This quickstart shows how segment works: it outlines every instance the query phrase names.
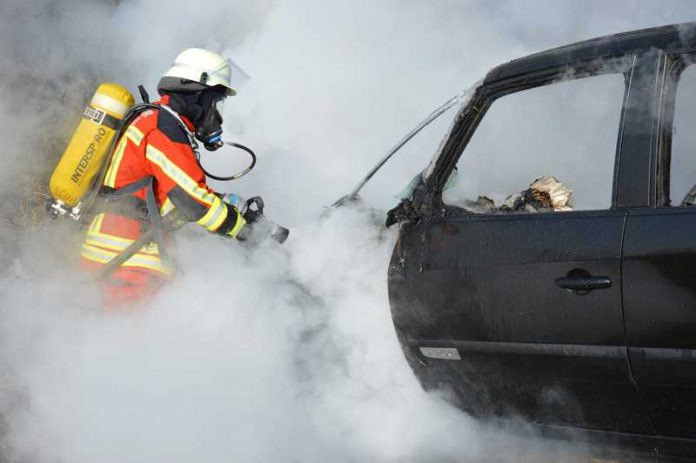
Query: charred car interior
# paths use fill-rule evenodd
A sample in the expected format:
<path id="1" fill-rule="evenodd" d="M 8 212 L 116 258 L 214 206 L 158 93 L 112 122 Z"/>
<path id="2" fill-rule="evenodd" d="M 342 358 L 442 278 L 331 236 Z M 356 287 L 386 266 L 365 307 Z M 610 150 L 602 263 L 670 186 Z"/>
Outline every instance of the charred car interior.
<path id="1" fill-rule="evenodd" d="M 395 329 L 409 364 L 425 389 L 445 391 L 462 410 L 482 418 L 521 417 L 551 434 L 579 428 L 589 440 L 613 443 L 661 455 L 696 457 L 696 207 L 696 57 L 696 22 L 632 32 L 577 43 L 515 60 L 492 69 L 457 114 L 451 130 L 411 196 L 390 212 L 391 222 L 399 222 L 399 236 L 389 268 L 389 296 Z"/>

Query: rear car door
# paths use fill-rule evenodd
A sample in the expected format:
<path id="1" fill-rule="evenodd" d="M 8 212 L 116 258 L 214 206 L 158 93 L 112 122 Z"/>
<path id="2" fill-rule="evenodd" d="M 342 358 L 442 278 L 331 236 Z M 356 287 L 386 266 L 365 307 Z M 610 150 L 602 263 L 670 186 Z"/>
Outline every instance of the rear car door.
<path id="1" fill-rule="evenodd" d="M 615 431 L 648 433 L 652 431 L 630 373 L 625 344 L 621 292 L 621 248 L 627 210 L 615 208 L 615 162 L 625 100 L 628 94 L 633 68 L 631 57 L 610 62 L 589 64 L 585 67 L 552 69 L 483 85 L 467 108 L 470 120 L 454 130 L 452 138 L 476 129 L 454 167 L 444 171 L 442 201 L 430 217 L 403 224 L 390 269 L 390 298 L 396 331 L 415 372 L 426 388 L 445 389 L 462 408 L 477 416 L 519 416 L 541 424 L 568 425 Z M 553 176 L 573 191 L 573 211 L 505 211 L 506 197 L 524 189 L 541 176 Z"/>
<path id="2" fill-rule="evenodd" d="M 643 172 L 654 180 L 652 203 L 647 207 L 632 209 L 627 221 L 624 250 L 623 285 L 627 338 L 631 365 L 642 395 L 658 433 L 671 438 L 696 439 L 696 206 L 681 206 L 682 200 L 696 183 L 696 76 L 695 54 L 663 54 L 660 58 L 659 74 L 654 87 L 661 105 L 661 111 L 644 130 L 658 143 L 653 143 L 652 158 L 643 165 Z"/>

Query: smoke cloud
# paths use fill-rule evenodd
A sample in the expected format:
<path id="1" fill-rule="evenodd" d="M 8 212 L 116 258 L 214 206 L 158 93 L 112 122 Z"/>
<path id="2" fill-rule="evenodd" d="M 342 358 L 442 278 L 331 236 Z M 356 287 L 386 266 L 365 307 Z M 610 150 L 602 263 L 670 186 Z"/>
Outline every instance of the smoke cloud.
<path id="1" fill-rule="evenodd" d="M 684 21 L 693 15 L 690 1 L 486 1 L 482 0 L 425 2 L 398 0 L 205 2 L 134 0 L 3 1 L 0 6 L 0 131 L 3 141 L 0 175 L 0 408 L 2 416 L 2 462 L 272 461 L 465 461 L 518 461 L 525 455 L 537 455 L 541 444 L 515 441 L 484 427 L 447 404 L 440 396 L 423 392 L 405 362 L 393 332 L 387 298 L 386 271 L 396 232 L 382 229 L 383 212 L 413 176 L 425 167 L 450 123 L 445 116 L 421 135 L 373 180 L 363 198 L 376 209 L 351 208 L 325 213 L 324 207 L 348 191 L 399 137 L 437 106 L 501 62 L 563 43 L 631 29 Z M 41 190 L 77 123 L 82 108 L 100 81 L 118 81 L 134 90 L 142 82 L 153 94 L 158 79 L 181 49 L 193 46 L 209 47 L 233 57 L 252 79 L 225 107 L 225 135 L 255 148 L 260 157 L 257 170 L 233 184 L 212 183 L 218 190 L 265 197 L 268 215 L 292 229 L 291 239 L 282 247 L 268 244 L 252 251 L 189 226 L 180 232 L 174 251 L 181 274 L 150 303 L 119 313 L 102 311 L 94 284 L 75 271 L 81 231 L 67 222 L 46 222 L 35 211 Z M 244 164 L 244 159 L 222 151 L 204 157 L 211 170 Z M 546 455 L 569 451 L 542 445 Z"/>

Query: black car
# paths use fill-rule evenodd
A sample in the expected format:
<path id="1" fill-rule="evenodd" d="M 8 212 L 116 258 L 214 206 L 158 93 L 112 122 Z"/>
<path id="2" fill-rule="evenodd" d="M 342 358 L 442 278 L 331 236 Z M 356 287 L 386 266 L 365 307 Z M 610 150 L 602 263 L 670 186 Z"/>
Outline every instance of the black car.
<path id="1" fill-rule="evenodd" d="M 479 418 L 521 417 L 551 434 L 566 429 L 581 429 L 584 438 L 641 449 L 654 454 L 696 457 L 696 210 L 692 188 L 696 181 L 696 64 L 696 22 L 630 32 L 571 44 L 509 62 L 492 69 L 457 113 L 451 129 L 411 196 L 389 213 L 400 228 L 388 275 L 391 308 L 396 332 L 409 363 L 424 388 L 444 390 L 460 408 Z M 531 195 L 530 183 L 548 176 L 573 194 L 566 208 L 543 204 L 554 192 Z M 525 195 L 542 203 L 541 207 L 519 207 Z"/>

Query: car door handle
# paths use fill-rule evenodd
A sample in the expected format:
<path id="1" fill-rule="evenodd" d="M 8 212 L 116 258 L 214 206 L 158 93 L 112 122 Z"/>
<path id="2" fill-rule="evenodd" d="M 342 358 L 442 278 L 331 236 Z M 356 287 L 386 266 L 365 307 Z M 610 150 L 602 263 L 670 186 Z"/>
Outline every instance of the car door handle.
<path id="1" fill-rule="evenodd" d="M 593 276 L 571 277 L 567 276 L 565 277 L 557 278 L 555 281 L 556 286 L 560 288 L 567 289 L 574 292 L 588 292 L 597 289 L 606 289 L 611 287 L 611 279 L 606 276 Z"/>

